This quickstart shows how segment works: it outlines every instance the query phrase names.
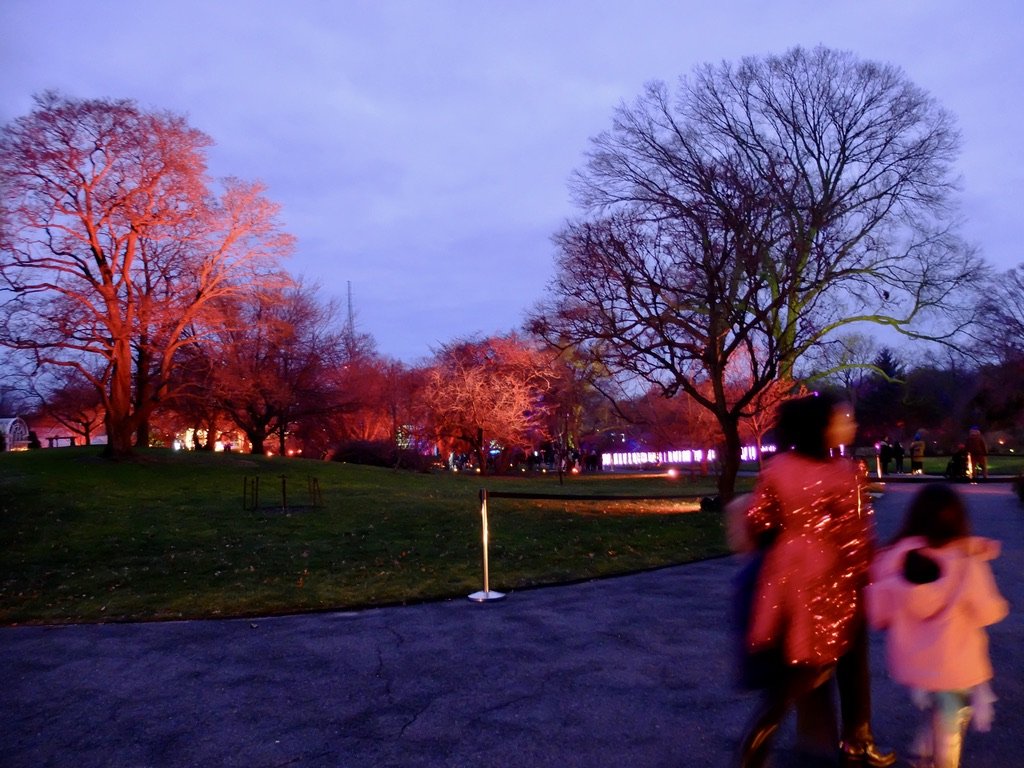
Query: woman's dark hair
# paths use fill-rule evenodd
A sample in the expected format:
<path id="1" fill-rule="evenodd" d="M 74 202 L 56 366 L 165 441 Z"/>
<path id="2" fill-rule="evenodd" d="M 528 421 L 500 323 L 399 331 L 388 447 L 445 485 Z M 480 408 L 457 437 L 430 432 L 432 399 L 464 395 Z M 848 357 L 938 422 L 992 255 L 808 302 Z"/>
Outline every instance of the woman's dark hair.
<path id="1" fill-rule="evenodd" d="M 967 510 L 962 498 L 952 487 L 944 483 L 932 483 L 921 489 L 912 500 L 908 508 L 902 528 L 893 541 L 915 536 L 926 538 L 929 546 L 940 547 L 954 540 L 968 536 L 970 532 Z"/>
<path id="2" fill-rule="evenodd" d="M 821 393 L 784 401 L 779 408 L 778 419 L 775 428 L 775 437 L 780 451 L 791 450 L 809 457 L 822 459 L 829 458 L 829 447 L 827 437 L 828 428 L 838 401 L 834 397 Z"/>

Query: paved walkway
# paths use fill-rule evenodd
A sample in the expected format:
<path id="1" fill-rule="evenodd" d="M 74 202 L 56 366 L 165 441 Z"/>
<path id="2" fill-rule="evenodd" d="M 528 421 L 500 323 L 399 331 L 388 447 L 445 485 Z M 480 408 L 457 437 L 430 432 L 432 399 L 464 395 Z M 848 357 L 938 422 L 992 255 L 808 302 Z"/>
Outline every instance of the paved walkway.
<path id="1" fill-rule="evenodd" d="M 0 629 L 0 764 L 9 768 L 51 766 L 179 767 L 365 766 L 580 767 L 727 766 L 754 699 L 732 687 L 731 638 L 725 616 L 736 559 L 726 558 L 633 576 L 516 593 L 499 603 L 476 604 L 463 600 L 399 608 L 272 619 Z M 972 768 L 1024 766 L 1024 667 L 1022 614 L 1017 610 L 991 632 L 999 696 L 995 731 L 969 735 L 966 765 Z M 966 486 L 977 532 L 1004 540 L 1004 556 L 994 564 L 1000 587 L 1015 606 L 1024 605 L 1024 511 L 1005 485 Z M 903 747 L 910 737 L 915 717 L 903 692 L 885 677 L 880 637 L 873 644 L 876 730 L 881 741 Z M 914 487 L 891 484 L 877 506 L 880 532 L 891 533 Z M 779 765 L 790 765 L 791 724 L 780 740 Z M 501 589 L 500 571 L 491 583 Z"/>

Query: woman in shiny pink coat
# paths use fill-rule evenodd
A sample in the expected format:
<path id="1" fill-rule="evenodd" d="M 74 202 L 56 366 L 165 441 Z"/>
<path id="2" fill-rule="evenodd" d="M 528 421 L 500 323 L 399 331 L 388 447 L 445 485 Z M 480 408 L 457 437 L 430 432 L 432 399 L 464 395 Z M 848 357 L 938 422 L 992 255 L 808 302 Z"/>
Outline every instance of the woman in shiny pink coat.
<path id="1" fill-rule="evenodd" d="M 780 659 L 778 673 L 773 677 L 742 741 L 740 763 L 745 768 L 764 765 L 780 722 L 791 707 L 813 700 L 816 706 L 830 705 L 829 682 L 835 673 L 839 684 L 843 726 L 839 749 L 844 764 L 883 768 L 896 762 L 895 754 L 878 750 L 870 728 L 870 698 L 863 596 L 874 545 L 872 511 L 853 461 L 831 455 L 834 448 L 852 443 L 856 428 L 851 407 L 821 394 L 786 401 L 781 408 L 775 435 L 781 452 L 768 462 L 757 481 L 747 516 L 748 532 L 763 551 L 763 562 L 754 593 L 746 644 L 751 654 L 774 650 Z"/>

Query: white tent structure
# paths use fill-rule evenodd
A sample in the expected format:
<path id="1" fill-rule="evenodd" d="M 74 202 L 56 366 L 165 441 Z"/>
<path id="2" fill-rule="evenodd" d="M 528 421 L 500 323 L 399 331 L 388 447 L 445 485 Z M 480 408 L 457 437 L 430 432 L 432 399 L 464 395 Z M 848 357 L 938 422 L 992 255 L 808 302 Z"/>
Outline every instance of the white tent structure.
<path id="1" fill-rule="evenodd" d="M 19 450 L 23 450 L 27 449 L 29 440 L 29 430 L 25 421 L 18 417 L 0 417 L 0 433 L 3 437 L 3 446 L 6 451 Z"/>

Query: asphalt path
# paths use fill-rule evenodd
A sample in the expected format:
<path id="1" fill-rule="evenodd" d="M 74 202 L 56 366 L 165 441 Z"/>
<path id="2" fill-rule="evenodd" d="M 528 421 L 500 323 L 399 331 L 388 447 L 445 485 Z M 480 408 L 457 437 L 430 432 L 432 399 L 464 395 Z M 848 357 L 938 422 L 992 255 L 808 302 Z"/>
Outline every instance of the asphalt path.
<path id="1" fill-rule="evenodd" d="M 242 620 L 1 628 L 0 638 L 0 766 L 228 767 L 320 767 L 457 766 L 488 768 L 729 766 L 756 695 L 736 690 L 733 674 L 733 637 L 726 617 L 737 559 L 732 557 L 573 585 L 516 592 L 503 601 L 478 604 L 465 599 L 368 611 Z M 994 565 L 998 585 L 1013 607 L 1009 617 L 990 631 L 999 700 L 993 732 L 968 735 L 965 764 L 974 768 L 1024 767 L 1024 657 L 1021 653 L 1024 557 L 1024 511 L 1006 484 L 964 486 L 977 533 L 1002 540 L 1005 549 Z M 904 690 L 886 678 L 881 635 L 872 637 L 875 730 L 880 741 L 897 748 L 906 747 L 918 719 Z M 876 504 L 879 533 L 884 537 L 894 530 L 915 486 L 891 483 Z M 796 766 L 791 720 L 779 738 L 777 766 Z M 500 563 L 492 563 L 492 588 L 501 589 Z"/>

